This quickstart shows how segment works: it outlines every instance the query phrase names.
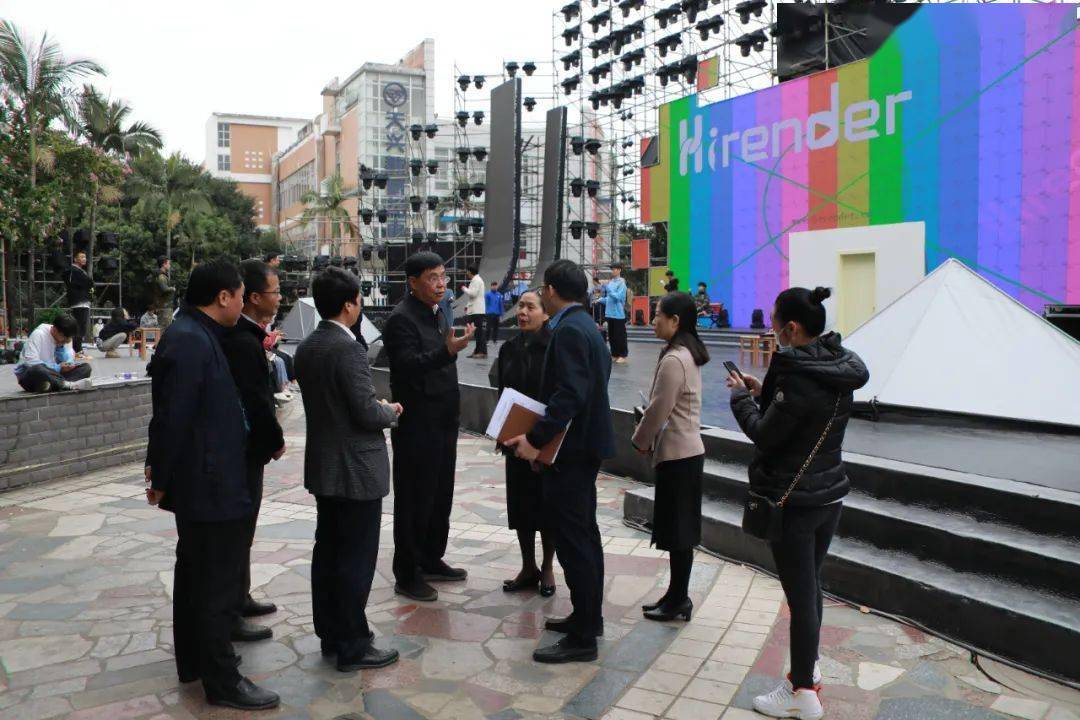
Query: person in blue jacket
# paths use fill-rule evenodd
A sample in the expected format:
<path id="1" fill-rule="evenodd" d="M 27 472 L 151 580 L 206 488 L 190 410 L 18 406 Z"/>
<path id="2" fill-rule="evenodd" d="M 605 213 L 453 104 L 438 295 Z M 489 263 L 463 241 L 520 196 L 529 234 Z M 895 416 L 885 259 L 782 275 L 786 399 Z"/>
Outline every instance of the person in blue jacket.
<path id="1" fill-rule="evenodd" d="M 625 306 L 627 295 L 627 286 L 625 280 L 621 276 L 623 268 L 621 263 L 616 262 L 611 265 L 612 278 L 603 286 L 601 294 L 605 302 L 605 316 L 608 327 L 608 338 L 613 362 L 621 364 L 627 362 L 628 352 L 628 345 L 626 329 L 626 315 Z"/>
<path id="2" fill-rule="evenodd" d="M 492 282 L 489 289 L 485 294 L 485 310 L 487 322 L 488 336 L 489 340 L 495 343 L 498 341 L 499 322 L 503 311 L 503 300 L 502 295 L 498 290 L 498 282 Z"/>

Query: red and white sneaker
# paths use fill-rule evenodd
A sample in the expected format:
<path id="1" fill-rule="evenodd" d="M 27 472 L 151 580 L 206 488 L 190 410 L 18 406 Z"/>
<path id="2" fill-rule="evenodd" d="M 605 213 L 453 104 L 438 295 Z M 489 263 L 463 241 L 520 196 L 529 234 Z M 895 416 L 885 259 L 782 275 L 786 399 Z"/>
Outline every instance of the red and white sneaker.
<path id="1" fill-rule="evenodd" d="M 768 716 L 778 718 L 794 718 L 798 720 L 817 720 L 823 717 L 824 713 L 818 694 L 815 690 L 801 689 L 794 691 L 790 683 L 784 682 L 771 692 L 754 698 L 753 707 L 755 711 Z"/>

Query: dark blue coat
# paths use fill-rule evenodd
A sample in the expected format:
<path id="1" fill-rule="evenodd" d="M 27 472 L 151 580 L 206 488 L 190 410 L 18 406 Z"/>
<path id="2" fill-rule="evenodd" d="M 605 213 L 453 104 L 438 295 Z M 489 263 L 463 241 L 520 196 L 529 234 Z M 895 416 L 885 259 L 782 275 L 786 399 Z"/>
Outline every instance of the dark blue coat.
<path id="1" fill-rule="evenodd" d="M 551 440 L 570 423 L 556 462 L 598 460 L 614 457 L 615 452 L 614 433 L 607 389 L 611 366 L 610 354 L 591 316 L 583 307 L 575 306 L 566 311 L 551 334 L 544 361 L 539 401 L 547 404 L 547 412 L 526 437 L 538 449 Z"/>
<path id="2" fill-rule="evenodd" d="M 152 473 L 152 488 L 166 491 L 161 507 L 188 521 L 203 522 L 231 520 L 251 515 L 254 508 L 246 482 L 245 467 L 247 425 L 239 396 L 220 342 L 226 329 L 198 309 L 190 308 L 178 316 L 166 331 L 156 349 L 151 364 L 153 415 L 150 422 L 147 461 Z"/>

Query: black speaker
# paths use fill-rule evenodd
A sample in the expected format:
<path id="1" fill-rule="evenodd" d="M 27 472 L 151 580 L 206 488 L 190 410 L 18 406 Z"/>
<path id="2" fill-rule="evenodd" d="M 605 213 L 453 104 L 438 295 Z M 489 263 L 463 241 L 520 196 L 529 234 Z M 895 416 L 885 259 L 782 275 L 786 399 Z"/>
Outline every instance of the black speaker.
<path id="1" fill-rule="evenodd" d="M 385 250 L 387 254 L 387 268 L 390 270 L 402 270 L 408 253 L 407 245 L 396 243 L 385 245 Z"/>
<path id="2" fill-rule="evenodd" d="M 750 329 L 764 329 L 763 310 L 759 308 L 752 310 Z"/>
<path id="3" fill-rule="evenodd" d="M 1049 322 L 1063 331 L 1075 339 L 1080 340 L 1080 305 L 1045 305 L 1044 310 L 1043 317 Z"/>

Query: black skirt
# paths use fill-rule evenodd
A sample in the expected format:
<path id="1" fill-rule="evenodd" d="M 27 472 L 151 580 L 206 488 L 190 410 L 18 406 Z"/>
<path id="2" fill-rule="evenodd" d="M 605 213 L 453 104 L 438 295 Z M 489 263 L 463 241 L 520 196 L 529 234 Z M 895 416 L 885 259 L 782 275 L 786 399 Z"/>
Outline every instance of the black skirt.
<path id="1" fill-rule="evenodd" d="M 692 457 L 659 463 L 655 469 L 655 496 L 652 535 L 652 542 L 658 549 L 667 551 L 691 549 L 700 543 L 701 525 L 702 478 L 704 462 L 704 454 Z"/>
<path id="2" fill-rule="evenodd" d="M 506 457 L 506 495 L 508 514 L 508 525 L 511 530 L 537 531 L 542 528 L 542 497 L 541 476 L 532 470 L 529 462 L 513 457 Z"/>

